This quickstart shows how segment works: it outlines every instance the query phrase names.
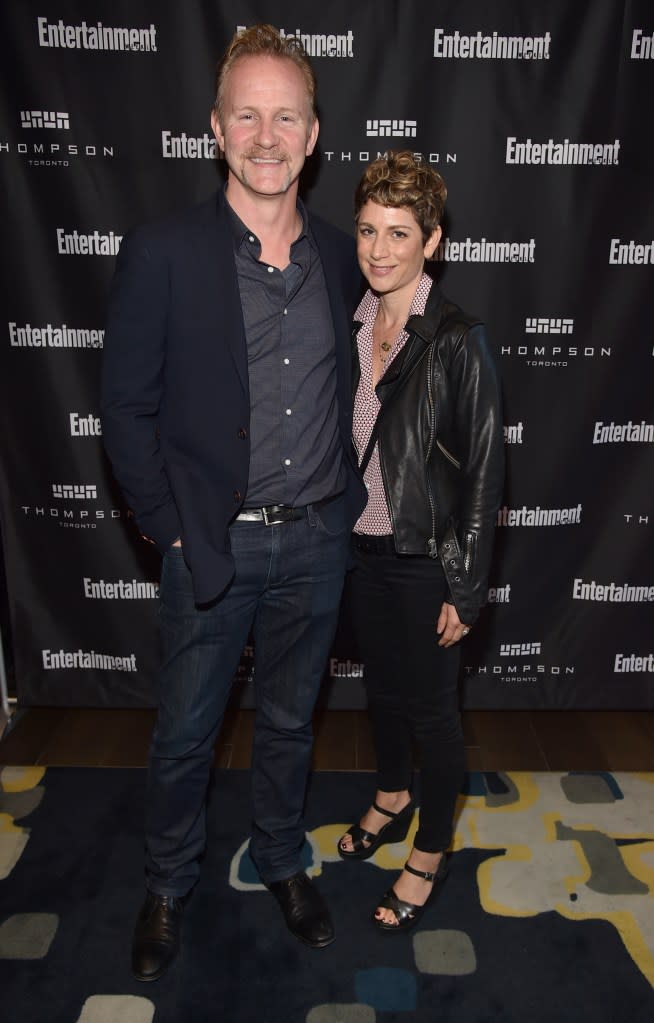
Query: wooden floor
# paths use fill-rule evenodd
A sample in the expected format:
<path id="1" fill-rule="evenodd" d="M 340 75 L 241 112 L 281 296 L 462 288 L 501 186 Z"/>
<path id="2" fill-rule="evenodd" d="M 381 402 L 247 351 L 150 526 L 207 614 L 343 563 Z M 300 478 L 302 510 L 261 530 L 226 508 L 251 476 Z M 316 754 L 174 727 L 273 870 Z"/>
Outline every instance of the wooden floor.
<path id="1" fill-rule="evenodd" d="M 468 769 L 473 770 L 605 770 L 654 771 L 654 711 L 501 711 L 465 711 L 463 717 Z M 155 713 L 145 710 L 31 708 L 16 713 L 0 742 L 0 765 L 144 767 Z M 316 713 L 314 763 L 315 770 L 374 770 L 375 761 L 366 711 L 322 710 Z M 216 746 L 215 763 L 222 768 L 248 768 L 250 761 L 254 711 L 229 709 Z"/>

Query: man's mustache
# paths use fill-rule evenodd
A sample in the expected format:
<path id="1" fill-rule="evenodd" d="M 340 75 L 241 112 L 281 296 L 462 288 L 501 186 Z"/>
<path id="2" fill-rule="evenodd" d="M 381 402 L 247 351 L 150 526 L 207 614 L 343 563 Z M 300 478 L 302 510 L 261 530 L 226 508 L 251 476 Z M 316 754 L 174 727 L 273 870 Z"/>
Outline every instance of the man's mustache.
<path id="1" fill-rule="evenodd" d="M 283 161 L 287 162 L 289 158 L 286 152 L 278 150 L 269 150 L 251 149 L 245 153 L 245 157 L 249 159 L 266 159 Z"/>

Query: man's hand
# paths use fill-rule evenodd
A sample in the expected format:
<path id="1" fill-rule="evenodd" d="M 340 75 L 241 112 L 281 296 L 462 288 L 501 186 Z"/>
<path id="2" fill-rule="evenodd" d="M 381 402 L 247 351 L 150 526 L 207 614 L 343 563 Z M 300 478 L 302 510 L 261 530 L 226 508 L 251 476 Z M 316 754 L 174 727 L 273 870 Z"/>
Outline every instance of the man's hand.
<path id="1" fill-rule="evenodd" d="M 454 605 L 444 602 L 436 625 L 436 630 L 440 637 L 438 645 L 444 647 L 450 647 L 462 639 L 470 631 L 469 627 L 461 623 L 458 614 Z"/>
<path id="2" fill-rule="evenodd" d="M 155 545 L 156 541 L 144 534 L 140 534 L 142 539 L 151 544 Z M 182 543 L 181 538 L 179 538 L 170 545 L 176 547 L 181 547 Z"/>

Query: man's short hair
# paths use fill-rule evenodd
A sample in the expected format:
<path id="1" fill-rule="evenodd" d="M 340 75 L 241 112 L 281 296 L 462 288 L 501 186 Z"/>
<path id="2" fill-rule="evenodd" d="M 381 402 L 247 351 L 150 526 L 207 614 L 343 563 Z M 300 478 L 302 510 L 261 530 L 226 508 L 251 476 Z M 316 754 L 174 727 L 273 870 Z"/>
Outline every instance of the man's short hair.
<path id="1" fill-rule="evenodd" d="M 276 28 L 268 24 L 257 24 L 235 34 L 216 68 L 214 109 L 222 122 L 222 108 L 226 78 L 233 65 L 241 58 L 248 56 L 271 56 L 290 60 L 298 67 L 305 81 L 312 119 L 316 119 L 316 77 L 308 57 L 300 40 L 293 36 L 282 37 Z"/>

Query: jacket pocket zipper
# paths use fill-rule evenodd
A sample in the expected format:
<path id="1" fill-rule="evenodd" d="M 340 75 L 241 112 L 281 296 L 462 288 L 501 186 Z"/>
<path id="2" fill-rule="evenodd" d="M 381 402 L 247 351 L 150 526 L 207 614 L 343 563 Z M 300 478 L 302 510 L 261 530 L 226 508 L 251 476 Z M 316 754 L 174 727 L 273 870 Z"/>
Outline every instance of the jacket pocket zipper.
<path id="1" fill-rule="evenodd" d="M 437 446 L 441 452 L 457 469 L 461 469 L 461 464 L 459 460 L 456 459 L 454 455 L 449 452 L 445 447 L 440 440 L 436 441 Z"/>

